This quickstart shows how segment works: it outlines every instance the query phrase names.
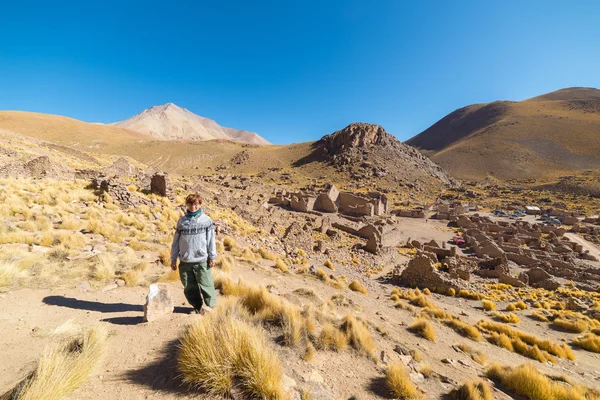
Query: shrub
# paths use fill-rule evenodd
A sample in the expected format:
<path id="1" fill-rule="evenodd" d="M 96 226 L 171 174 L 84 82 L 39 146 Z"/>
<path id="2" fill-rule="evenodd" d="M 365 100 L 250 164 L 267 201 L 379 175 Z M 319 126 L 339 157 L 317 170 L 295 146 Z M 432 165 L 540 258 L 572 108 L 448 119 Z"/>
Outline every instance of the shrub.
<path id="1" fill-rule="evenodd" d="M 357 280 L 354 280 L 350 282 L 349 286 L 348 286 L 350 290 L 357 292 L 359 292 L 366 295 L 368 292 L 366 288 Z"/>
<path id="2" fill-rule="evenodd" d="M 94 327 L 67 340 L 46 348 L 42 354 L 35 370 L 31 373 L 12 390 L 0 396 L 2 399 L 21 400 L 39 399 L 50 400 L 59 400 L 65 398 L 83 384 L 99 362 L 105 350 L 108 333 L 102 327 Z"/>
<path id="3" fill-rule="evenodd" d="M 125 282 L 126 286 L 130 286 L 131 287 L 136 286 L 140 283 L 141 279 L 141 271 L 135 269 L 128 271 L 122 275 L 122 278 Z"/>
<path id="4" fill-rule="evenodd" d="M 230 251 L 237 246 L 237 245 L 234 239 L 228 236 L 226 236 L 223 240 L 223 245 L 225 249 L 225 250 Z"/>
<path id="5" fill-rule="evenodd" d="M 488 383 L 484 381 L 470 381 L 463 384 L 463 385 L 449 393 L 448 398 L 458 400 L 494 400 L 494 398 L 492 390 Z"/>
<path id="6" fill-rule="evenodd" d="M 335 268 L 333 264 L 330 260 L 326 260 L 323 265 L 331 270 L 335 270 Z"/>
<path id="7" fill-rule="evenodd" d="M 424 318 L 419 318 L 411 325 L 409 329 L 424 338 L 431 341 L 436 341 L 435 331 L 430 321 Z"/>
<path id="8" fill-rule="evenodd" d="M 389 364 L 386 371 L 386 384 L 393 395 L 401 399 L 412 400 L 421 399 L 423 398 L 421 394 L 417 389 L 410 378 L 407 370 L 401 362 L 396 361 Z"/>
<path id="9" fill-rule="evenodd" d="M 113 254 L 107 253 L 103 253 L 95 256 L 95 263 L 93 269 L 93 277 L 100 281 L 105 281 L 114 278 L 115 274 L 115 267 L 117 264 L 117 258 Z"/>
<path id="10" fill-rule="evenodd" d="M 600 353 L 600 337 L 593 333 L 588 332 L 585 336 L 580 338 L 576 338 L 572 343 L 590 352 Z"/>
<path id="11" fill-rule="evenodd" d="M 316 271 L 316 276 L 321 280 L 325 282 L 327 282 L 329 279 L 328 275 L 325 272 L 322 268 L 318 268 Z"/>
<path id="12" fill-rule="evenodd" d="M 492 314 L 494 318 L 502 322 L 507 323 L 516 323 L 520 322 L 520 320 L 518 316 L 512 312 L 507 315 L 508 314 L 503 314 L 499 312 L 495 312 Z"/>
<path id="13" fill-rule="evenodd" d="M 276 262 L 274 267 L 282 272 L 286 272 L 288 269 L 287 265 L 280 259 L 279 258 Z"/>
<path id="14" fill-rule="evenodd" d="M 487 300 L 483 300 L 482 303 L 483 308 L 487 311 L 492 311 L 494 310 L 496 306 L 494 302 Z"/>
<path id="15" fill-rule="evenodd" d="M 280 399 L 286 398 L 282 383 L 281 365 L 276 352 L 269 347 L 267 339 L 262 329 L 249 323 L 242 318 L 243 313 L 238 306 L 229 306 L 229 309 L 219 310 L 208 314 L 199 322 L 191 326 L 184 335 L 181 341 L 178 357 L 178 363 L 184 382 L 204 389 L 210 396 L 230 396 L 233 384 L 242 391 L 245 396 L 253 398 Z"/>
<path id="16" fill-rule="evenodd" d="M 326 323 L 323 327 L 317 341 L 317 345 L 320 349 L 337 351 L 342 350 L 346 348 L 348 344 L 348 340 L 345 334 L 339 330 L 334 326 L 330 323 Z"/>
<path id="17" fill-rule="evenodd" d="M 569 332 L 580 333 L 586 331 L 588 328 L 588 324 L 583 320 L 571 320 L 560 318 L 556 318 L 552 321 L 552 325 L 558 328 Z"/>
<path id="18" fill-rule="evenodd" d="M 359 352 L 359 354 L 365 355 L 374 360 L 376 359 L 376 349 L 375 344 L 367 327 L 363 322 L 358 320 L 353 314 L 347 314 L 344 319 L 340 329 L 348 338 L 350 345 Z"/>
<path id="19" fill-rule="evenodd" d="M 531 364 L 527 363 L 516 367 L 502 366 L 498 364 L 494 364 L 489 367 L 486 373 L 489 378 L 499 383 L 519 395 L 525 397 L 530 400 L 544 400 L 548 399 L 563 400 L 594 398 L 600 395 L 597 391 L 589 389 L 580 385 L 568 386 L 541 373 Z"/>

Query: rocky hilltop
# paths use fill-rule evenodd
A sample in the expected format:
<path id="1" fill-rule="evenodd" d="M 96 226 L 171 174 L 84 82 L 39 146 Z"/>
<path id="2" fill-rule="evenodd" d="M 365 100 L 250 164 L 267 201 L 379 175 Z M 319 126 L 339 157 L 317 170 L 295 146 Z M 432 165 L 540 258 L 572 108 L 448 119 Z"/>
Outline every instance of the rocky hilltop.
<path id="1" fill-rule="evenodd" d="M 458 182 L 441 168 L 414 148 L 404 144 L 379 125 L 364 123 L 353 123 L 344 128 L 323 137 L 313 145 L 316 154 L 320 154 L 322 159 L 332 165 L 339 171 L 346 171 L 351 172 L 354 178 L 367 179 L 374 176 L 380 178 L 389 177 L 402 182 L 420 182 L 437 185 L 441 184 L 455 186 Z"/>

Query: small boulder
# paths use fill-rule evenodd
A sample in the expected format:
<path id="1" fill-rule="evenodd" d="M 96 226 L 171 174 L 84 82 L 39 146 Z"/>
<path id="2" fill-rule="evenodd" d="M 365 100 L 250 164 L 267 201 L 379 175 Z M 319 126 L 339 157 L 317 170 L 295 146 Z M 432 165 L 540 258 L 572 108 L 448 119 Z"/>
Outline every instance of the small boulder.
<path id="1" fill-rule="evenodd" d="M 151 322 L 174 312 L 174 308 L 173 301 L 171 297 L 166 284 L 157 283 L 150 285 L 149 290 L 144 307 L 144 321 Z"/>

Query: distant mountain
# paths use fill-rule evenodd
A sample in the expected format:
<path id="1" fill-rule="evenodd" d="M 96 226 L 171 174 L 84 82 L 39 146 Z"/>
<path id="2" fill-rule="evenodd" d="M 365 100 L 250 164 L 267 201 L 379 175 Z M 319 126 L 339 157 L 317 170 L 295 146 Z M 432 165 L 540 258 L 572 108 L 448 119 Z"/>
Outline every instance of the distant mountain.
<path id="1" fill-rule="evenodd" d="M 575 172 L 600 168 L 600 90 L 592 88 L 567 88 L 522 101 L 498 101 L 490 103 L 470 105 L 452 112 L 426 130 L 405 142 L 417 148 L 455 177 L 476 180 L 491 176 L 503 179 L 548 179 Z"/>
<path id="2" fill-rule="evenodd" d="M 165 140 L 196 140 L 201 141 L 219 139 L 262 145 L 270 143 L 256 133 L 221 126 L 211 119 L 202 117 L 172 103 L 156 106 L 147 109 L 129 119 L 112 124 L 114 125 Z"/>

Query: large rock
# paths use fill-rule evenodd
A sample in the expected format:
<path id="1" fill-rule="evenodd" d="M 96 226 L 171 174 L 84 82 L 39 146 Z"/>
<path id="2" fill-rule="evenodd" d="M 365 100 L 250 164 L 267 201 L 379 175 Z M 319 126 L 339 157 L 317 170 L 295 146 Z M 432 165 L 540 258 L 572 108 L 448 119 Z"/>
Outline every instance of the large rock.
<path id="1" fill-rule="evenodd" d="M 532 285 L 545 280 L 553 277 L 548 272 L 541 268 L 537 267 L 533 268 L 526 272 L 527 275 L 529 279 L 529 284 Z"/>
<path id="2" fill-rule="evenodd" d="M 314 209 L 317 210 L 327 212 L 334 213 L 338 211 L 337 201 L 339 196 L 339 192 L 337 188 L 332 184 L 327 191 L 318 195 L 314 204 Z"/>
<path id="3" fill-rule="evenodd" d="M 398 277 L 397 280 L 399 284 L 411 287 L 428 288 L 432 290 L 442 291 L 446 291 L 451 288 L 455 290 L 459 290 L 460 286 L 459 282 L 451 279 L 444 273 L 435 268 L 433 261 L 428 257 L 419 253 L 415 258 L 410 261 L 407 266 Z"/>
<path id="4" fill-rule="evenodd" d="M 531 285 L 532 286 L 536 288 L 542 288 L 548 290 L 555 290 L 557 289 L 562 285 L 556 280 L 557 279 L 553 277 L 548 279 L 543 280 Z"/>
<path id="5" fill-rule="evenodd" d="M 174 309 L 173 301 L 168 290 L 168 286 L 166 284 L 157 283 L 150 285 L 149 290 L 144 307 L 144 320 L 150 322 L 154 321 L 172 313 L 173 313 Z"/>
<path id="6" fill-rule="evenodd" d="M 169 178 L 167 174 L 159 173 L 155 173 L 151 178 L 150 191 L 164 197 L 171 196 L 171 187 Z"/>

